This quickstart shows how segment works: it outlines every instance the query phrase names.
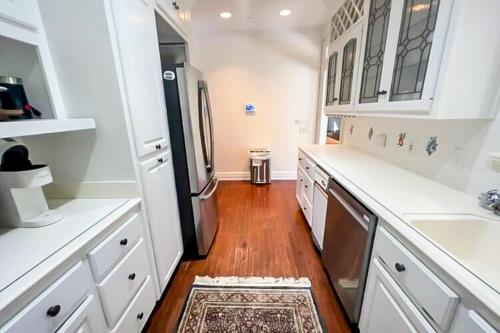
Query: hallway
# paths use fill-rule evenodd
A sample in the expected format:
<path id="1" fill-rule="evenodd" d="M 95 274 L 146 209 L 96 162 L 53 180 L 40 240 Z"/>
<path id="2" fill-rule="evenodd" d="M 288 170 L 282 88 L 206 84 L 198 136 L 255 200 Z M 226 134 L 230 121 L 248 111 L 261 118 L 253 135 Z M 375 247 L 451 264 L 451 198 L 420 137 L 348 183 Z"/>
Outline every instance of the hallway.
<path id="1" fill-rule="evenodd" d="M 161 304 L 151 316 L 148 332 L 163 333 L 172 332 L 175 328 L 195 275 L 224 276 L 240 276 L 307 277 L 311 280 L 318 309 L 328 332 L 350 332 L 321 263 L 319 254 L 315 249 L 308 226 L 296 202 L 295 195 L 295 181 L 277 181 L 268 186 L 255 186 L 246 182 L 237 181 L 233 182 L 220 182 L 219 189 L 220 224 L 217 235 L 209 255 L 206 259 L 193 261 L 182 261 Z"/>

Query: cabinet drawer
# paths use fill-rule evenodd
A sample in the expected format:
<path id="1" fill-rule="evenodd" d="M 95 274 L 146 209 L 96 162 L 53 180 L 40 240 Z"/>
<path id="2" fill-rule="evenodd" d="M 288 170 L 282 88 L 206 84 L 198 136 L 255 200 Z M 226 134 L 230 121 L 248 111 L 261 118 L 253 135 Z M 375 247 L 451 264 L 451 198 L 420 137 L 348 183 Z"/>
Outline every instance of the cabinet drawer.
<path id="1" fill-rule="evenodd" d="M 309 202 L 312 203 L 313 203 L 313 197 L 314 185 L 314 181 L 310 178 L 306 176 L 304 178 L 304 194 Z"/>
<path id="2" fill-rule="evenodd" d="M 115 333 L 136 333 L 142 330 L 155 305 L 155 295 L 152 281 L 149 275 L 137 294 L 134 298 L 115 328 L 110 332 Z"/>
<path id="3" fill-rule="evenodd" d="M 105 329 L 102 317 L 102 313 L 98 313 L 101 311 L 97 304 L 98 300 L 93 295 L 89 295 L 73 314 L 67 319 L 63 325 L 56 333 L 97 333 L 105 331 Z"/>
<path id="4" fill-rule="evenodd" d="M 459 301 L 459 297 L 398 241 L 383 228 L 379 228 L 376 238 L 375 247 L 375 251 L 378 256 L 384 263 L 403 289 L 407 291 L 412 299 L 417 303 L 417 307 L 433 321 L 443 330 L 446 331 L 454 314 Z"/>
<path id="5" fill-rule="evenodd" d="M 312 224 L 312 214 L 313 212 L 312 205 L 309 201 L 307 197 L 304 192 L 302 199 L 302 209 L 307 221 L 310 227 Z"/>
<path id="6" fill-rule="evenodd" d="M 101 298 L 109 328 L 114 325 L 146 278 L 150 273 L 146 248 L 142 237 L 138 242 L 125 257 L 104 279 L 101 283 L 97 285 Z"/>
<path id="7" fill-rule="evenodd" d="M 316 167 L 314 177 L 314 181 L 319 184 L 320 187 L 324 189 L 323 190 L 327 191 L 328 183 L 329 179 L 329 175 L 319 167 Z"/>
<path id="8" fill-rule="evenodd" d="M 103 278 L 106 273 L 110 271 L 115 264 L 128 252 L 142 235 L 142 225 L 139 213 L 135 213 L 132 217 L 109 236 L 96 247 L 88 254 L 89 261 L 96 280 L 99 281 Z"/>
<path id="9" fill-rule="evenodd" d="M 477 313 L 475 311 L 466 309 L 461 306 L 453 323 L 453 325 L 450 331 L 453 333 L 468 333 L 472 332 L 477 333 L 497 333 L 497 331 Z"/>
<path id="10" fill-rule="evenodd" d="M 299 150 L 298 160 L 298 164 L 301 168 L 305 170 L 306 164 L 306 156 L 300 151 Z"/>
<path id="11" fill-rule="evenodd" d="M 90 291 L 91 275 L 88 265 L 79 262 L 50 286 L 38 297 L 18 314 L 15 318 L 0 330 L 2 332 L 16 333 L 37 332 L 43 333 L 48 332 L 54 332 L 75 310 Z"/>
<path id="12" fill-rule="evenodd" d="M 315 167 L 316 167 L 315 163 L 311 160 L 307 158 L 306 157 L 305 162 L 304 170 L 308 176 L 312 179 L 314 179 L 315 175 Z"/>

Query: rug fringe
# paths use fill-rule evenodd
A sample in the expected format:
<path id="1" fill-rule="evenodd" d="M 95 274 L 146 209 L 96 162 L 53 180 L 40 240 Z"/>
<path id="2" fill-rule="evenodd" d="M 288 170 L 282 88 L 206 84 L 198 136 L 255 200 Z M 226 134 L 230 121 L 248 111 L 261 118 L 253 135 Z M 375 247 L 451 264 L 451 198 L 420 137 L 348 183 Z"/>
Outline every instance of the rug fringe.
<path id="1" fill-rule="evenodd" d="M 297 279 L 292 277 L 238 277 L 234 276 L 224 277 L 196 276 L 193 285 L 216 286 L 234 286 L 257 287 L 270 287 L 268 286 L 277 287 L 302 287 L 311 288 L 311 281 L 306 277 L 302 277 Z"/>

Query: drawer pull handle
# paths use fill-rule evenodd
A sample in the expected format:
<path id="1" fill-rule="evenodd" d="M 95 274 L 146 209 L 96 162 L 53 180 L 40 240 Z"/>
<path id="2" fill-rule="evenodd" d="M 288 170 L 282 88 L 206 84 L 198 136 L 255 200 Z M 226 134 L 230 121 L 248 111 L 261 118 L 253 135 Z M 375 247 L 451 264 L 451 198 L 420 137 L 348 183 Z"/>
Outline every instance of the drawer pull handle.
<path id="1" fill-rule="evenodd" d="M 161 144 L 157 144 L 155 147 L 157 150 L 161 150 L 162 147 Z"/>
<path id="2" fill-rule="evenodd" d="M 311 168 L 307 167 L 306 166 L 306 170 L 309 170 Z"/>
<path id="3" fill-rule="evenodd" d="M 158 158 L 158 161 L 160 164 L 164 162 L 163 158 Z"/>
<path id="4" fill-rule="evenodd" d="M 61 307 L 60 305 L 56 305 L 49 308 L 46 313 L 48 317 L 54 317 L 58 315 L 61 309 Z"/>
<path id="5" fill-rule="evenodd" d="M 129 243 L 128 242 L 127 238 L 123 238 L 125 239 L 120 240 L 120 245 L 125 246 Z"/>
<path id="6" fill-rule="evenodd" d="M 305 185 L 305 188 L 308 188 L 308 185 Z"/>
<path id="7" fill-rule="evenodd" d="M 136 274 L 135 273 L 131 273 L 131 275 L 130 273 L 128 277 L 129 279 L 130 280 L 134 280 L 136 276 Z"/>
<path id="8" fill-rule="evenodd" d="M 321 184 L 324 186 L 326 186 L 326 183 L 322 180 L 321 179 Z"/>
<path id="9" fill-rule="evenodd" d="M 138 314 L 137 317 L 138 320 L 142 320 L 144 316 L 144 313 L 142 312 Z"/>
<path id="10" fill-rule="evenodd" d="M 399 272 L 404 272 L 406 269 L 404 265 L 399 263 L 396 263 L 395 265 L 395 269 Z"/>

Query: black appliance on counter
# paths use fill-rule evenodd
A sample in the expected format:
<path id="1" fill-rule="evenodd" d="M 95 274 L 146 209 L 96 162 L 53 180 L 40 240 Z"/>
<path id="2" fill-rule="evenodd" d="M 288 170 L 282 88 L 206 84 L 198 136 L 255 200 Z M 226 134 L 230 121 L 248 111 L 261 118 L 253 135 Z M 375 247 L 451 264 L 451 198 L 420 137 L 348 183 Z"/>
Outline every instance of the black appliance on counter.
<path id="1" fill-rule="evenodd" d="M 0 120 L 19 119 L 29 119 L 33 118 L 33 115 L 40 117 L 41 116 L 41 112 L 32 106 L 28 101 L 24 86 L 21 78 L 9 76 L 0 76 Z"/>

